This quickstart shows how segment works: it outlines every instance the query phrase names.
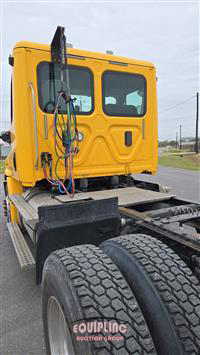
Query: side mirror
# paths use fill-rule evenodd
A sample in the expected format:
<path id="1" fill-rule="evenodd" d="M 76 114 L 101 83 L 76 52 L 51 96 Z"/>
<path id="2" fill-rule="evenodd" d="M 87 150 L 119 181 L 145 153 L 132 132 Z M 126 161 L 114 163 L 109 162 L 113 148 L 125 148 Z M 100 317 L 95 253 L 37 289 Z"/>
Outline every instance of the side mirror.
<path id="1" fill-rule="evenodd" d="M 11 132 L 9 131 L 3 131 L 2 133 L 1 131 L 0 138 L 0 139 L 7 143 L 11 144 Z"/>

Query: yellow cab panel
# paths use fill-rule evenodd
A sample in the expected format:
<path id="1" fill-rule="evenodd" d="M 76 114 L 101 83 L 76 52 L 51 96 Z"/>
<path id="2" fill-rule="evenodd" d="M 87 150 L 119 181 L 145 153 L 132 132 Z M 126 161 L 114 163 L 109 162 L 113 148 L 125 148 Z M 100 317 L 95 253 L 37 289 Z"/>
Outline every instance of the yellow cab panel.
<path id="1" fill-rule="evenodd" d="M 80 137 L 78 154 L 74 158 L 74 178 L 109 176 L 143 172 L 156 173 L 157 165 L 157 115 L 156 76 L 155 67 L 151 63 L 105 54 L 95 53 L 76 49 L 67 48 L 67 60 L 71 93 L 72 98 L 76 99 L 74 104 L 76 112 L 78 129 Z M 52 154 L 52 171 L 54 179 L 58 175 L 62 180 L 65 176 L 64 163 L 61 158 L 58 162 L 55 153 L 53 130 L 54 110 L 53 103 L 58 94 L 60 82 L 59 71 L 56 64 L 51 63 L 50 46 L 27 42 L 18 42 L 13 51 L 14 63 L 12 79 L 13 103 L 13 119 L 11 131 L 12 139 L 12 150 L 7 160 L 6 165 L 12 176 L 26 186 L 34 186 L 37 181 L 44 179 L 44 174 L 41 163 L 41 152 L 48 152 Z M 66 110 L 63 105 L 62 110 Z"/>

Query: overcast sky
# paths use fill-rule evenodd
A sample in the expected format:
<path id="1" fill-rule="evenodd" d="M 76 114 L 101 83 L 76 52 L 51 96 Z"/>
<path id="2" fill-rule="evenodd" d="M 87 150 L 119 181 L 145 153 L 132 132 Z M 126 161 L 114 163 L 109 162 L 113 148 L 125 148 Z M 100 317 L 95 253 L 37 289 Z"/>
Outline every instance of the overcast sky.
<path id="1" fill-rule="evenodd" d="M 25 40 L 50 44 L 57 25 L 65 26 L 68 42 L 73 43 L 74 48 L 87 49 L 93 51 L 103 52 L 107 49 L 113 50 L 115 54 L 153 62 L 157 67 L 158 85 L 159 133 L 159 139 L 175 139 L 176 134 L 179 130 L 179 125 L 182 124 L 182 136 L 195 136 L 195 96 L 199 88 L 199 5 L 198 1 L 120 1 L 103 1 L 99 2 L 93 1 L 47 2 L 32 2 L 6 1 L 1 3 L 2 16 L 1 27 L 1 94 L 0 98 L 1 110 L 1 130 L 9 128 L 10 111 L 9 102 L 9 89 L 11 72 L 7 59 L 16 41 Z M 174 109 L 166 110 L 177 105 Z M 180 103 L 187 100 L 184 104 Z"/>

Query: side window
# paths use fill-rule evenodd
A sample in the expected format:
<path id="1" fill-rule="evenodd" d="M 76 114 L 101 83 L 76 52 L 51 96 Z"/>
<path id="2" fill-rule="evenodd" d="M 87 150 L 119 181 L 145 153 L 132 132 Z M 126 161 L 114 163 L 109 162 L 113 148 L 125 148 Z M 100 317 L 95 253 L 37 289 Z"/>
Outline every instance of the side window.
<path id="1" fill-rule="evenodd" d="M 72 66 L 68 66 L 70 89 L 72 98 L 76 99 L 74 103 L 75 109 L 77 114 L 87 115 L 92 113 L 94 109 L 94 90 L 93 77 L 91 72 L 88 68 Z M 41 62 L 37 68 L 38 92 L 39 105 L 42 111 L 49 113 L 53 113 L 55 108 L 55 103 L 59 92 L 61 87 L 60 74 L 60 69 L 59 65 L 51 63 L 45 62 Z M 63 99 L 60 108 L 64 114 L 66 112 L 66 105 Z M 64 85 L 64 90 L 68 89 L 67 88 L 66 79 Z"/>
<path id="2" fill-rule="evenodd" d="M 144 76 L 136 74 L 111 71 L 107 71 L 102 75 L 103 109 L 106 115 L 111 116 L 143 117 L 146 112 L 146 81 Z"/>
<path id="3" fill-rule="evenodd" d="M 92 106 L 92 98 L 91 96 L 81 95 L 73 95 L 72 93 L 71 97 L 76 99 L 75 104 L 75 109 L 77 113 L 81 112 L 86 113 L 91 112 Z"/>
<path id="4" fill-rule="evenodd" d="M 137 114 L 141 115 L 144 111 L 144 101 L 145 103 L 144 96 L 145 94 L 143 89 L 141 90 L 137 90 L 130 93 L 126 96 L 126 104 L 129 105 L 133 105 L 135 106 L 137 110 Z"/>
<path id="5" fill-rule="evenodd" d="M 116 104 L 116 98 L 109 96 L 110 97 L 105 97 L 105 102 L 106 106 L 108 104 Z"/>

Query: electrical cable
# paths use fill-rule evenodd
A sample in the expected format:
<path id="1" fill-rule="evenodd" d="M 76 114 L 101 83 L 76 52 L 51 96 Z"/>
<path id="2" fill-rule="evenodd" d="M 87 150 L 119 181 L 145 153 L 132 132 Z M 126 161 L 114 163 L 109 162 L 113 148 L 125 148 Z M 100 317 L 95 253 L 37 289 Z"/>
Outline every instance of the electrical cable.
<path id="1" fill-rule="evenodd" d="M 69 75 L 67 63 L 66 40 L 64 33 L 64 27 L 61 31 L 60 43 L 61 47 L 60 53 L 61 57 L 60 66 L 60 90 L 58 93 L 57 101 L 55 105 L 53 120 L 54 149 L 57 159 L 55 165 L 55 175 L 56 179 L 52 179 L 52 159 L 50 153 L 44 153 L 43 163 L 42 164 L 45 177 L 50 184 L 58 189 L 61 194 L 66 193 L 68 196 L 73 197 L 75 193 L 75 186 L 73 168 L 73 161 L 74 155 L 78 153 L 78 132 L 75 109 L 73 104 L 74 100 L 71 98 L 70 91 Z M 62 180 L 58 175 L 58 165 L 61 160 L 64 160 L 65 174 Z M 53 62 L 50 68 L 50 75 L 54 82 L 53 89 L 55 98 L 55 87 L 54 66 Z M 66 109 L 66 122 L 62 110 L 61 99 L 65 101 L 67 110 Z M 50 173 L 50 178 L 47 177 L 46 164 L 48 164 Z M 49 95 L 51 101 L 52 93 L 51 85 Z M 66 83 L 67 91 L 64 90 L 64 83 Z M 68 187 L 65 186 L 66 181 L 68 181 Z M 47 161 L 45 160 L 47 155 Z"/>
<path id="2" fill-rule="evenodd" d="M 78 153 L 78 131 L 77 126 L 76 115 L 73 102 L 75 100 L 70 97 L 66 99 L 66 93 L 62 90 L 58 95 L 57 101 L 54 112 L 53 125 L 54 145 L 55 151 L 57 158 L 55 166 L 55 173 L 56 179 L 52 179 L 52 172 L 51 159 L 44 163 L 43 169 L 45 178 L 50 184 L 58 189 L 60 193 L 64 193 L 71 197 L 73 197 L 75 193 L 75 186 L 73 170 L 73 159 L 74 155 Z M 61 160 L 64 160 L 65 171 L 65 175 L 63 181 L 58 175 L 58 165 Z M 67 115 L 66 122 L 63 113 L 59 112 L 60 103 L 63 97 L 65 101 L 67 106 Z M 50 168 L 50 178 L 48 178 L 46 168 L 46 163 L 48 163 Z M 69 186 L 65 187 L 66 180 L 68 180 L 68 185 Z M 62 143 L 63 148 L 61 150 L 60 144 Z M 75 142 L 77 143 L 75 146 Z M 58 149 L 60 152 L 59 154 Z"/>
<path id="3" fill-rule="evenodd" d="M 159 114 L 173 109 L 177 107 L 178 106 L 182 105 L 187 102 L 194 98 L 196 96 L 194 95 L 189 98 L 185 100 L 180 102 L 175 105 L 165 109 L 159 112 Z"/>

